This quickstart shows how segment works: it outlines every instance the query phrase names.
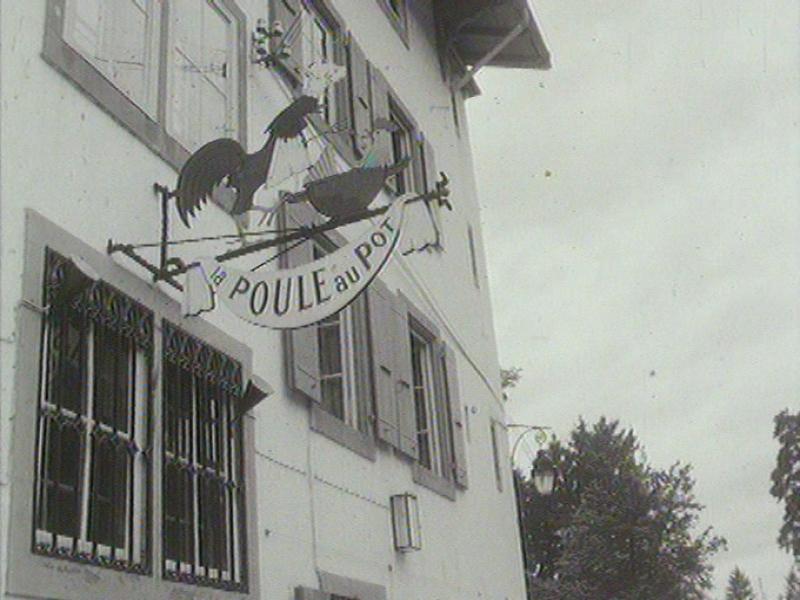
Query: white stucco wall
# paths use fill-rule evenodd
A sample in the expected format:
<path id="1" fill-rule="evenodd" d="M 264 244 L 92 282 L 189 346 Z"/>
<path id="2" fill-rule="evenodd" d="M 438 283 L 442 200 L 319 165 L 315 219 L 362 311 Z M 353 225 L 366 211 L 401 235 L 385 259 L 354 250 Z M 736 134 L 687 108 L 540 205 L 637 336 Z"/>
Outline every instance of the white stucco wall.
<path id="1" fill-rule="evenodd" d="M 342 0 L 331 2 L 434 144 L 438 167 L 450 175 L 454 212 L 445 214 L 445 253 L 394 258 L 384 277 L 391 288 L 399 288 L 434 320 L 457 352 L 462 404 L 469 408 L 468 441 L 469 488 L 453 502 L 413 483 L 409 465 L 381 448 L 374 463 L 309 430 L 309 408 L 290 396 L 285 382 L 279 333 L 252 328 L 220 310 L 208 317 L 215 325 L 254 348 L 254 371 L 273 386 L 277 392 L 255 409 L 258 504 L 258 537 L 261 587 L 263 599 L 289 599 L 296 585 L 317 586 L 317 569 L 386 586 L 391 600 L 475 599 L 522 600 L 524 592 L 510 470 L 505 466 L 505 489 L 497 492 L 492 460 L 489 419 L 501 417 L 497 359 L 485 270 L 479 290 L 473 285 L 467 238 L 468 222 L 479 236 L 480 221 L 466 128 L 457 136 L 452 119 L 449 92 L 441 79 L 433 47 L 431 6 L 424 2 L 410 2 L 411 50 L 407 50 L 374 0 Z M 0 160 L 0 307 L 0 592 L 5 593 L 9 489 L 14 469 L 9 452 L 15 403 L 15 321 L 23 271 L 24 210 L 33 209 L 103 253 L 109 238 L 121 241 L 157 241 L 159 234 L 159 204 L 151 189 L 154 181 L 174 186 L 176 172 L 40 57 L 44 32 L 45 0 L 17 0 L 0 4 L 2 51 L 2 156 Z M 251 149 L 262 143 L 264 126 L 288 100 L 286 91 L 270 71 L 248 65 L 248 138 Z M 403 556 L 393 551 L 388 496 L 405 490 L 418 493 L 422 515 L 423 550 Z M 230 219 L 215 208 L 206 208 L 190 233 L 173 220 L 174 237 L 234 231 Z M 238 0 L 250 22 L 268 15 L 266 0 Z M 132 272 L 146 280 L 146 274 L 123 260 Z"/>

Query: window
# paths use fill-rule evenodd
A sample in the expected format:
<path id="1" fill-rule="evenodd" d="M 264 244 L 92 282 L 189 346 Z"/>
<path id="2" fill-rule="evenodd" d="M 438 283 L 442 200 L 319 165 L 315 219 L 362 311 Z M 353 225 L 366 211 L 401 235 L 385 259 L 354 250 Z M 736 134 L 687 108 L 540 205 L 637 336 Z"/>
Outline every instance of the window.
<path id="1" fill-rule="evenodd" d="M 344 309 L 315 324 L 287 332 L 284 337 L 288 358 L 286 365 L 290 387 L 298 393 L 298 398 L 309 401 L 312 418 L 312 428 L 367 458 L 375 458 L 372 391 L 369 369 L 370 363 L 366 298 L 362 295 Z M 333 251 L 346 241 L 340 236 L 332 235 L 296 245 L 286 252 L 284 266 L 291 267 L 309 263 Z M 285 216 L 290 227 L 308 226 L 317 222 L 310 207 L 297 204 L 289 206 Z"/>
<path id="2" fill-rule="evenodd" d="M 26 217 L 26 265 L 18 327 L 19 343 L 13 458 L 15 484 L 10 491 L 14 514 L 9 531 L 8 590 L 14 596 L 83 600 L 90 584 L 94 595 L 110 600 L 134 597 L 172 598 L 177 584 L 203 586 L 203 598 L 222 600 L 232 590 L 258 598 L 257 582 L 247 578 L 257 562 L 257 545 L 248 548 L 247 539 L 254 539 L 255 520 L 246 518 L 248 507 L 254 506 L 253 419 L 243 414 L 253 397 L 244 391 L 244 374 L 252 357 L 247 347 L 200 320 L 182 321 L 179 305 L 31 210 Z"/>
<path id="3" fill-rule="evenodd" d="M 148 569 L 147 537 L 142 524 L 146 519 L 148 466 L 143 451 L 148 443 L 146 423 L 149 406 L 148 375 L 152 358 L 152 313 L 112 288 L 101 284 L 93 286 L 71 262 L 51 251 L 47 256 L 45 300 L 50 309 L 42 335 L 43 354 L 39 405 L 35 523 L 35 552 L 48 555 L 65 555 L 140 573 Z"/>
<path id="4" fill-rule="evenodd" d="M 321 407 L 333 416 L 354 428 L 368 433 L 369 415 L 365 401 L 359 402 L 359 394 L 357 372 L 360 368 L 356 344 L 357 311 L 363 311 L 363 303 L 358 302 L 316 324 L 319 353 L 319 364 Z M 318 259 L 328 253 L 316 244 L 314 250 L 314 259 Z M 362 392 L 362 398 L 367 396 Z"/>
<path id="5" fill-rule="evenodd" d="M 412 362 L 414 404 L 416 417 L 417 439 L 419 452 L 418 461 L 420 465 L 434 473 L 448 479 L 452 477 L 451 458 L 453 454 L 449 407 L 445 401 L 442 382 L 436 382 L 436 361 L 434 344 L 412 323 L 410 329 L 411 356 Z M 446 374 L 441 370 L 438 377 L 442 377 Z"/>
<path id="6" fill-rule="evenodd" d="M 242 525 L 243 506 L 241 461 L 242 453 L 241 422 L 235 419 L 234 406 L 242 388 L 241 367 L 233 360 L 165 321 L 164 326 L 164 399 L 163 538 L 164 572 L 166 577 L 230 589 L 243 589 L 246 581 L 243 570 Z"/>
<path id="7" fill-rule="evenodd" d="M 414 129 L 409 120 L 394 103 L 390 101 L 389 110 L 389 120 L 393 127 L 391 133 L 391 154 L 392 164 L 412 157 L 412 144 Z M 402 195 L 412 190 L 411 177 L 411 169 L 405 169 L 389 181 L 389 186 L 395 194 Z"/>
<path id="8" fill-rule="evenodd" d="M 317 7 L 310 5 L 307 31 L 304 36 L 303 60 L 306 65 L 340 62 L 336 44 L 338 29 Z M 337 119 L 338 115 L 336 103 L 337 98 L 334 88 L 330 87 L 325 90 L 320 102 L 323 119 L 326 123 L 333 126 L 337 125 Z"/>
<path id="9" fill-rule="evenodd" d="M 168 82 L 169 100 L 167 111 L 168 130 L 188 151 L 194 151 L 206 142 L 222 137 L 237 137 L 237 36 L 234 18 L 220 1 L 174 0 L 170 5 L 170 46 L 167 60 L 169 72 Z"/>
<path id="10" fill-rule="evenodd" d="M 348 60 L 346 44 L 346 33 L 336 12 L 327 0 L 271 0 L 271 20 L 280 22 L 288 34 L 285 39 L 275 38 L 271 43 L 271 50 L 275 52 L 281 49 L 289 52 L 279 61 L 279 71 L 295 93 L 301 93 L 308 70 L 321 63 L 335 64 L 347 67 Z M 319 133 L 329 134 L 334 132 L 340 135 L 330 135 L 329 139 L 346 158 L 351 159 L 350 137 L 344 134 L 350 127 L 349 85 L 346 77 L 328 88 L 320 98 L 321 114 L 311 116 L 310 120 Z"/>
<path id="11" fill-rule="evenodd" d="M 149 115 L 154 117 L 157 107 L 157 89 L 158 15 L 154 3 L 148 0 L 116 0 L 109 2 L 98 0 L 67 0 L 64 40 L 77 51 L 96 69 L 132 101 Z"/>
<path id="12" fill-rule="evenodd" d="M 43 55 L 48 61 L 67 75 L 102 107 L 176 168 L 200 145 L 218 137 L 244 138 L 245 96 L 245 17 L 232 0 L 174 0 L 168 3 L 158 0 L 48 0 L 48 14 Z"/>

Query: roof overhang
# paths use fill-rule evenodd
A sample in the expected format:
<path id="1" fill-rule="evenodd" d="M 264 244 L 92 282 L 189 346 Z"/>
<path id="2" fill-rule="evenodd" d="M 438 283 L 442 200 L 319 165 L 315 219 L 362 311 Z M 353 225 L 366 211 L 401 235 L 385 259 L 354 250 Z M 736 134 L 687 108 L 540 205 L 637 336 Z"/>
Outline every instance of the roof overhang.
<path id="1" fill-rule="evenodd" d="M 528 0 L 436 0 L 435 7 L 437 22 L 448 50 L 456 54 L 462 63 L 469 67 L 473 75 L 484 66 L 546 70 L 551 67 L 551 57 L 538 26 Z"/>

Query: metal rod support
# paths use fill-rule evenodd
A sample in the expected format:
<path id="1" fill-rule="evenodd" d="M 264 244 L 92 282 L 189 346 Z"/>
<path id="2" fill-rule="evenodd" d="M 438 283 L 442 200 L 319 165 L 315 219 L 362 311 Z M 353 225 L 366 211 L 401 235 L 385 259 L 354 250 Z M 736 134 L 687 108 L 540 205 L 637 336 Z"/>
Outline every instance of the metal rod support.
<path id="1" fill-rule="evenodd" d="M 302 228 L 282 236 L 234 249 L 215 256 L 215 261 L 224 262 L 297 240 L 310 239 L 322 233 L 386 213 L 391 206 L 386 206 L 379 208 L 363 211 L 342 219 L 334 219 L 315 227 Z M 189 264 L 175 269 L 163 272 L 156 280 L 169 277 L 174 277 L 184 273 L 193 265 Z M 422 201 L 427 202 L 440 197 L 440 192 L 427 193 L 407 200 L 406 204 Z"/>

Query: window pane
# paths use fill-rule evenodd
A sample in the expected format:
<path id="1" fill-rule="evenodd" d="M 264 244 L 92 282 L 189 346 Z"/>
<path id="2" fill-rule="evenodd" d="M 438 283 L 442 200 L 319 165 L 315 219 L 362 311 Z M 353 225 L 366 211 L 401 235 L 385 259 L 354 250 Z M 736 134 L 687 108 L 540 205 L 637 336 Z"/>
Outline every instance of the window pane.
<path id="1" fill-rule="evenodd" d="M 200 533 L 201 565 L 207 568 L 227 570 L 228 566 L 227 525 L 227 506 L 223 482 L 208 473 L 201 473 L 200 478 L 199 502 L 200 510 Z"/>
<path id="2" fill-rule="evenodd" d="M 427 357 L 427 346 L 419 337 L 412 332 L 411 337 L 413 390 L 414 396 L 419 457 L 418 462 L 427 468 L 432 468 L 431 429 L 429 419 L 427 391 L 425 384 L 424 370 Z"/>
<path id="3" fill-rule="evenodd" d="M 53 313 L 50 328 L 49 349 L 50 357 L 48 400 L 59 407 L 77 413 L 82 413 L 84 409 L 86 334 L 87 326 L 83 318 L 66 309 Z"/>
<path id="4" fill-rule="evenodd" d="M 164 444 L 165 448 L 163 533 L 164 537 L 164 573 L 166 578 L 230 589 L 241 589 L 245 583 L 240 534 L 243 496 L 240 484 L 241 472 L 236 449 L 240 442 L 241 428 L 231 422 L 232 405 L 241 391 L 241 366 L 199 340 L 165 323 L 164 330 L 164 399 L 165 413 Z"/>
<path id="5" fill-rule="evenodd" d="M 81 470 L 81 438 L 79 429 L 71 424 L 63 424 L 51 419 L 47 424 L 46 443 L 47 460 L 44 478 L 45 494 L 45 501 L 40 513 L 39 527 L 52 533 L 74 537 L 79 535 L 80 520 L 79 515 L 79 485 Z"/>
<path id="6" fill-rule="evenodd" d="M 103 435 L 93 436 L 93 466 L 89 512 L 89 540 L 116 548 L 126 547 L 127 502 L 129 485 L 130 457 L 123 445 Z"/>
<path id="7" fill-rule="evenodd" d="M 338 321 L 331 322 L 329 321 L 318 324 L 318 331 L 319 353 L 320 359 L 320 372 L 322 376 L 334 374 L 338 374 L 342 372 L 342 355 L 340 326 Z"/>
<path id="8" fill-rule="evenodd" d="M 236 64 L 236 32 L 232 21 L 213 1 L 199 2 L 195 0 L 175 0 L 171 7 L 172 19 L 172 47 L 170 62 L 170 76 L 171 96 L 169 104 L 168 128 L 189 151 L 193 151 L 206 142 L 222 137 L 236 137 L 236 122 L 235 87 L 237 75 Z"/>
<path id="9" fill-rule="evenodd" d="M 72 289 L 80 275 L 72 262 L 48 250 L 44 297 L 52 304 L 43 333 L 44 363 L 37 459 L 36 552 L 81 561 L 112 558 L 115 567 L 140 572 L 146 561 L 147 541 L 142 534 L 141 521 L 146 515 L 147 462 L 143 458 L 141 449 L 147 445 L 146 418 L 150 349 L 152 345 L 152 315 L 143 307 L 101 281 L 79 290 Z"/>
<path id="10" fill-rule="evenodd" d="M 193 505 L 192 482 L 191 474 L 186 468 L 182 468 L 176 463 L 168 463 L 164 471 L 164 559 L 190 563 L 194 562 Z"/>
<path id="11" fill-rule="evenodd" d="M 151 40 L 154 33 L 151 21 L 151 0 L 68 0 L 65 36 L 66 41 L 122 92 L 148 113 L 153 111 L 154 101 L 150 94 L 151 78 L 155 72 L 149 49 Z"/>
<path id="12" fill-rule="evenodd" d="M 94 342 L 94 391 L 93 396 L 95 420 L 119 431 L 128 433 L 130 394 L 132 353 L 131 342 L 120 334 L 102 325 L 97 325 L 95 329 Z"/>
<path id="13" fill-rule="evenodd" d="M 340 419 L 345 421 L 344 396 L 343 381 L 341 376 L 323 378 L 321 382 L 322 407 L 330 413 Z"/>

